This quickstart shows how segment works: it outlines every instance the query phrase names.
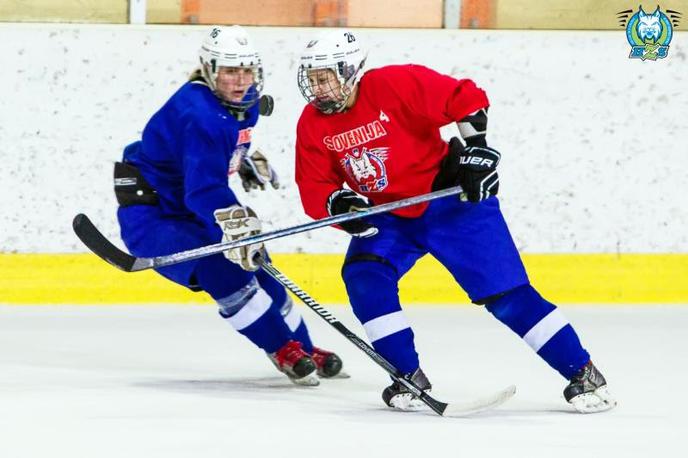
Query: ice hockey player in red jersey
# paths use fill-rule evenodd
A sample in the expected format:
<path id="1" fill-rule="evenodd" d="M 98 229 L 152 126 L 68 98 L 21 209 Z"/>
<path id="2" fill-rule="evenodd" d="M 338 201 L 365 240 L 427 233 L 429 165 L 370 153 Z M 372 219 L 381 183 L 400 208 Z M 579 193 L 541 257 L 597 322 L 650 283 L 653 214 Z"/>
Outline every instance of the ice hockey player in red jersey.
<path id="1" fill-rule="evenodd" d="M 570 323 L 556 306 L 542 298 L 531 285 L 496 198 L 499 185 L 497 166 L 502 155 L 486 143 L 488 98 L 470 79 L 455 79 L 419 65 L 392 65 L 362 73 L 366 55 L 356 35 L 349 30 L 328 31 L 309 42 L 300 59 L 297 85 L 308 102 L 297 125 L 296 156 L 296 178 L 304 209 L 309 216 L 318 219 L 458 185 L 464 189 L 459 197 L 453 196 L 383 214 L 343 223 L 340 227 L 352 235 L 342 271 L 350 303 L 374 348 L 400 371 L 422 388 L 432 388 L 420 365 L 414 342 L 414 333 L 401 308 L 398 293 L 398 282 L 420 257 L 430 253 L 454 276 L 473 302 L 482 306 L 521 337 L 542 359 L 569 381 L 563 394 L 576 410 L 584 413 L 604 411 L 616 406 L 603 376 L 594 365 Z M 383 401 L 392 408 L 407 409 L 419 403 L 400 383 L 393 383 L 382 391 Z M 440 127 L 457 121 L 462 140 L 454 138 L 448 144 L 440 138 Z"/>

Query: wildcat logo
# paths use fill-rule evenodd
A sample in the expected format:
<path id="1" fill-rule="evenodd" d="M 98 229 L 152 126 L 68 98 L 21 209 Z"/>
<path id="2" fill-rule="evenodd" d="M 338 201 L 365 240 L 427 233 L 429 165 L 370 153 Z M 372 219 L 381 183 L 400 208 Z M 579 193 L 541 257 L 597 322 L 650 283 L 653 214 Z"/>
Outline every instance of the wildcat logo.
<path id="1" fill-rule="evenodd" d="M 355 180 L 358 185 L 358 191 L 363 193 L 378 192 L 386 188 L 388 184 L 388 180 L 386 170 L 384 163 L 388 156 L 388 147 L 375 148 L 369 150 L 365 147 L 360 150 L 357 148 L 346 154 L 340 162 L 345 169 L 348 175 Z"/>
<path id="2" fill-rule="evenodd" d="M 665 14 L 658 6 L 653 13 L 647 14 L 640 5 L 638 11 L 633 14 L 633 10 L 626 10 L 616 13 L 621 26 L 626 28 L 626 36 L 631 48 L 630 58 L 638 58 L 644 61 L 661 59 L 667 57 L 670 42 L 673 36 L 673 28 L 678 26 L 682 14 L 677 11 L 667 9 Z"/>

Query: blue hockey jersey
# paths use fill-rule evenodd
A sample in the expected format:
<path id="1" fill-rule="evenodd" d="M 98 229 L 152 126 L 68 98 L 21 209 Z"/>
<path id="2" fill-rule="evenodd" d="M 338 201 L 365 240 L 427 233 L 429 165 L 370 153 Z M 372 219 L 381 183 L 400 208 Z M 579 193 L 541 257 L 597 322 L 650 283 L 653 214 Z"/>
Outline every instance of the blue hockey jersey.
<path id="1" fill-rule="evenodd" d="M 213 210 L 224 208 L 237 203 L 237 198 L 228 185 L 228 176 L 238 170 L 243 156 L 250 147 L 251 133 L 258 119 L 258 104 L 252 107 L 244 113 L 244 119 L 240 121 L 231 114 L 205 84 L 187 81 L 152 117 L 143 131 L 142 140 L 129 145 L 124 149 L 123 160 L 137 167 L 149 184 L 158 192 L 160 216 L 184 219 L 198 218 L 206 225 L 214 225 Z"/>

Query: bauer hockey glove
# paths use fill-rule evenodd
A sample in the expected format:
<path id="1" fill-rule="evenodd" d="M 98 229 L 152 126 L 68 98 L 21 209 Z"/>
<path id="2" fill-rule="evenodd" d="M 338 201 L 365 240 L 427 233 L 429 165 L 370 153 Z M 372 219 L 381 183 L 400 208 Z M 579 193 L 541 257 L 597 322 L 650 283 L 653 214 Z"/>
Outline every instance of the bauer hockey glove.
<path id="1" fill-rule="evenodd" d="M 459 198 L 463 201 L 478 202 L 497 194 L 499 187 L 499 178 L 496 169 L 501 157 L 499 152 L 487 146 L 473 146 L 464 147 L 458 138 L 454 137 L 450 140 L 448 153 L 441 163 L 439 171 L 433 183 L 432 190 L 439 190 L 458 185 L 464 189 Z"/>
<path id="2" fill-rule="evenodd" d="M 340 189 L 330 195 L 327 202 L 327 207 L 328 213 L 332 216 L 363 210 L 372 206 L 365 198 L 347 189 Z M 366 221 L 363 218 L 340 223 L 341 228 L 351 235 L 357 237 L 362 237 L 364 238 L 373 236 L 378 233 L 378 229 Z"/>
<path id="3" fill-rule="evenodd" d="M 261 233 L 261 223 L 254 211 L 251 208 L 238 205 L 233 205 L 227 208 L 218 209 L 214 211 L 215 220 L 221 228 L 223 232 L 223 241 L 233 241 Z M 233 248 L 223 252 L 224 256 L 231 261 L 241 266 L 242 269 L 249 271 L 257 271 L 260 267 L 254 260 L 255 255 L 263 250 L 263 243 L 258 243 L 241 247 Z"/>
<path id="4" fill-rule="evenodd" d="M 263 190 L 268 183 L 275 189 L 279 189 L 279 181 L 276 173 L 269 163 L 266 157 L 259 151 L 255 151 L 251 156 L 245 155 L 238 170 L 239 175 L 241 179 L 243 188 L 247 192 L 252 189 L 259 189 Z"/>

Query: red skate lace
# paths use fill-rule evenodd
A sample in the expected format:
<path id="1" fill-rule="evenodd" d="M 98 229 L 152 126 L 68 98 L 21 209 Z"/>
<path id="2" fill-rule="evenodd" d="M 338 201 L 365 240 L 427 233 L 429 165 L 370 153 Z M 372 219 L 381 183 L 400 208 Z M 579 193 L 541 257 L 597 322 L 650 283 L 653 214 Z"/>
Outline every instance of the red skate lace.
<path id="1" fill-rule="evenodd" d="M 302 349 L 302 344 L 297 341 L 289 341 L 279 350 L 275 355 L 276 360 L 280 367 L 286 366 L 293 367 L 301 358 L 309 356 Z"/>
<path id="2" fill-rule="evenodd" d="M 313 349 L 311 356 L 318 368 L 322 368 L 324 365 L 326 360 L 332 353 L 325 350 L 315 347 Z"/>

